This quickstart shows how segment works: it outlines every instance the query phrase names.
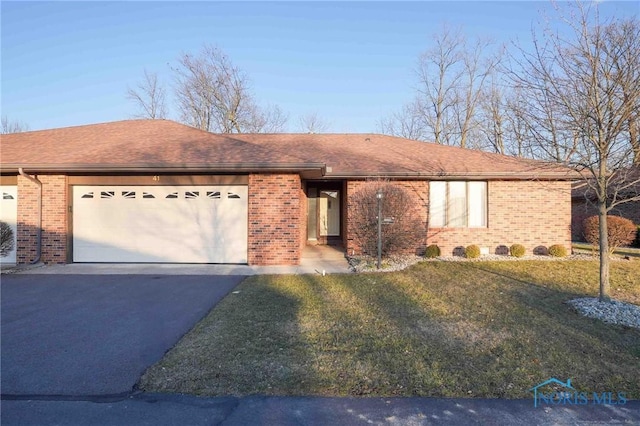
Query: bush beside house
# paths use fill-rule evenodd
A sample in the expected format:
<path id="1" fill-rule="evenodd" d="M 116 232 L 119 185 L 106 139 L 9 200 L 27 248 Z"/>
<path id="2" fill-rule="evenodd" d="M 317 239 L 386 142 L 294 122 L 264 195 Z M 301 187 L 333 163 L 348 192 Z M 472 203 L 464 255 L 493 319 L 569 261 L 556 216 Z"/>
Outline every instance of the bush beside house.
<path id="1" fill-rule="evenodd" d="M 398 185 L 381 181 L 371 181 L 366 183 L 350 198 L 350 205 L 352 209 L 354 228 L 354 242 L 362 249 L 363 253 L 372 256 L 377 255 L 378 233 L 378 192 L 382 194 L 381 204 L 383 225 L 381 234 L 382 244 L 382 255 L 387 256 L 391 254 L 410 253 L 416 253 L 416 247 L 422 246 L 424 249 L 425 229 L 416 205 L 412 197 L 407 190 Z"/>
<path id="2" fill-rule="evenodd" d="M 14 250 L 14 234 L 12 229 L 10 225 L 4 221 L 0 221 L 0 257 L 5 257 Z"/>
<path id="3" fill-rule="evenodd" d="M 638 229 L 631 220 L 617 216 L 609 215 L 607 218 L 607 233 L 609 245 L 611 251 L 618 247 L 622 247 L 630 245 L 637 237 Z M 587 218 L 584 222 L 584 234 L 587 241 L 595 246 L 599 245 L 599 216 L 595 215 Z"/>

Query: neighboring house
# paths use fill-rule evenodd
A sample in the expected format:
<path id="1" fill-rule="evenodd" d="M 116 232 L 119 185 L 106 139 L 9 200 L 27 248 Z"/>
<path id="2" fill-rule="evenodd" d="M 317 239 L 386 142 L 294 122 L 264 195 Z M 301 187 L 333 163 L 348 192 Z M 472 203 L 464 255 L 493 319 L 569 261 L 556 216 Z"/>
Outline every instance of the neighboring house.
<path id="1" fill-rule="evenodd" d="M 596 206 L 597 199 L 594 192 L 588 186 L 585 180 L 573 181 L 572 188 L 571 204 L 572 210 L 572 241 L 585 241 L 583 223 L 586 218 L 598 214 L 597 205 Z M 625 188 L 619 191 L 615 198 L 620 199 L 640 196 L 640 164 L 632 168 L 624 169 L 620 181 Z M 610 211 L 609 215 L 621 216 L 632 221 L 637 225 L 640 225 L 640 200 L 636 201 L 630 201 L 619 204 Z M 611 179 L 612 187 L 610 193 L 615 189 L 616 179 Z"/>
<path id="2" fill-rule="evenodd" d="M 571 199 L 570 179 L 576 178 L 568 169 L 540 162 L 375 134 L 212 134 L 166 120 L 131 120 L 108 123 L 3 135 L 0 156 L 2 192 L 16 195 L 17 263 L 30 263 L 39 259 L 47 263 L 86 262 L 158 262 L 280 264 L 298 264 L 305 244 L 341 244 L 349 254 L 361 252 L 353 239 L 355 222 L 351 197 L 370 179 L 387 179 L 408 190 L 421 210 L 425 237 L 416 251 L 423 250 L 427 244 L 438 244 L 446 255 L 453 253 L 456 247 L 477 244 L 489 253 L 518 242 L 528 249 L 555 244 L 570 245 Z"/>

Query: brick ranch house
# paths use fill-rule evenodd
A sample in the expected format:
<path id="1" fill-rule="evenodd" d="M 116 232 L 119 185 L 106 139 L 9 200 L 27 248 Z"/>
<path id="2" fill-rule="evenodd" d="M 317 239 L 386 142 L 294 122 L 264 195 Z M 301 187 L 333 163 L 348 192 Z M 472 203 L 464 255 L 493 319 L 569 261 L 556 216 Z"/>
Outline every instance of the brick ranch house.
<path id="1" fill-rule="evenodd" d="M 349 254 L 361 251 L 353 239 L 355 222 L 350 199 L 370 179 L 385 179 L 406 189 L 419 207 L 425 234 L 418 251 L 428 244 L 438 244 L 445 254 L 451 254 L 456 247 L 477 244 L 489 253 L 518 242 L 530 252 L 537 247 L 555 244 L 571 245 L 571 172 L 561 167 L 494 154 L 373 134 L 212 134 L 167 120 L 131 120 L 107 123 L 3 135 L 0 156 L 3 219 L 16 227 L 16 251 L 3 261 L 16 263 L 123 262 L 211 263 L 247 263 L 251 265 L 299 264 L 302 249 L 308 244 L 341 244 Z"/>

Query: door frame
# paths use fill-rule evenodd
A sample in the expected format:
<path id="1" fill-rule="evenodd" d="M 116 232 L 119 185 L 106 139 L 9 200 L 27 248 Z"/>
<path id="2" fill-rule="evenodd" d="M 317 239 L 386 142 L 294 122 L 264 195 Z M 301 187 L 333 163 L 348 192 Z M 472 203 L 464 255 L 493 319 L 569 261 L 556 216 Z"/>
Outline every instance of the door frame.
<path id="1" fill-rule="evenodd" d="M 306 244 L 317 245 L 342 245 L 345 226 L 344 220 L 345 202 L 345 186 L 343 181 L 307 181 L 305 194 L 309 198 L 316 198 L 315 219 L 315 230 L 316 240 L 309 239 L 309 228 L 310 224 L 308 218 L 313 212 L 307 211 L 307 228 L 305 231 L 307 234 Z M 339 195 L 338 199 L 340 204 L 339 211 L 339 235 L 335 236 L 320 236 L 320 204 L 319 200 L 321 191 L 338 191 Z M 311 189 L 315 189 L 315 197 L 310 197 Z"/>

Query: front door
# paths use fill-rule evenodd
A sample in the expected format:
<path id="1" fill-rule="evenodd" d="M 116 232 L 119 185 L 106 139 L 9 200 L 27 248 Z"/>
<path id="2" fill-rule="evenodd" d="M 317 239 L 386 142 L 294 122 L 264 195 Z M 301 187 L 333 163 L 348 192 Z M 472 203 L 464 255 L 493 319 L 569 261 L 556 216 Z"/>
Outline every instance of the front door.
<path id="1" fill-rule="evenodd" d="M 321 190 L 319 200 L 319 226 L 320 236 L 323 237 L 340 236 L 340 190 Z"/>

